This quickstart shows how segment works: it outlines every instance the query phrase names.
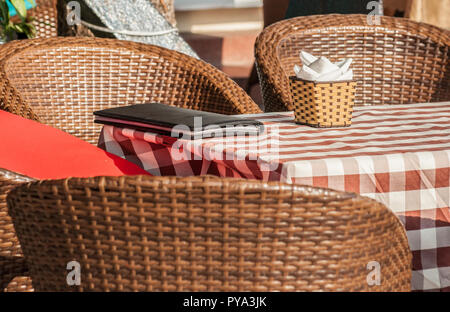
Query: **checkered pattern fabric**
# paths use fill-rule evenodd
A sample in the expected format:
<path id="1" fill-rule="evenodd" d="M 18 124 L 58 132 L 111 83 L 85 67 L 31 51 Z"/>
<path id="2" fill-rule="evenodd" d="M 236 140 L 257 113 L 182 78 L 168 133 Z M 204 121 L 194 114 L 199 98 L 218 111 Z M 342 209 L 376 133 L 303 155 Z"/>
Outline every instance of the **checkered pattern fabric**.
<path id="1" fill-rule="evenodd" d="M 254 118 L 263 122 L 266 128 L 265 133 L 257 137 L 214 138 L 188 142 L 172 141 L 157 135 L 109 126 L 104 127 L 99 144 L 103 149 L 134 162 L 154 175 L 177 175 L 181 176 L 211 174 L 226 177 L 235 177 L 296 183 L 354 192 L 373 198 L 383 203 L 397 214 L 405 226 L 413 256 L 413 268 L 412 289 L 418 291 L 450 291 L 450 102 L 425 104 L 366 107 L 355 107 L 352 128 L 319 129 L 295 124 L 292 112 L 255 115 L 245 115 L 246 118 Z"/>

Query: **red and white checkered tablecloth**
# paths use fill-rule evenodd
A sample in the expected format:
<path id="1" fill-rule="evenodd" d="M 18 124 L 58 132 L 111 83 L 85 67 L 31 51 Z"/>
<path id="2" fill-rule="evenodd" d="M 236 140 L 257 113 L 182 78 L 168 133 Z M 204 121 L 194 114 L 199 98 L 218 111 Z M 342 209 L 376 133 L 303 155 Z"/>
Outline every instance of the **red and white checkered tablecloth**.
<path id="1" fill-rule="evenodd" d="M 318 129 L 294 124 L 292 112 L 242 116 L 259 120 L 265 124 L 265 133 L 257 137 L 214 138 L 192 141 L 178 140 L 174 143 L 154 134 L 109 126 L 103 128 L 99 143 L 100 147 L 137 164 L 154 175 L 174 175 L 183 176 L 213 174 L 218 176 L 281 181 L 354 192 L 373 198 L 383 203 L 398 215 L 405 226 L 413 256 L 412 290 L 433 290 L 450 291 L 450 102 L 439 103 L 386 106 L 358 107 L 353 114 L 353 126 L 346 128 Z"/>

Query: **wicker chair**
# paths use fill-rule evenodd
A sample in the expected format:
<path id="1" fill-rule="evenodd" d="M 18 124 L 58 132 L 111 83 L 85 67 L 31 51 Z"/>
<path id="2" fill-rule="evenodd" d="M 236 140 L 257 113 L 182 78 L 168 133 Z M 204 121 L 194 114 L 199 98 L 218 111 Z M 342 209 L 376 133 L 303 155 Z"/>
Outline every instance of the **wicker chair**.
<path id="1" fill-rule="evenodd" d="M 101 126 L 93 122 L 93 111 L 116 106 L 153 102 L 160 102 L 170 105 L 227 114 L 260 113 L 260 109 L 241 88 L 223 73 L 207 63 L 174 51 L 150 45 L 112 39 L 60 37 L 56 38 L 18 41 L 9 43 L 0 48 L 0 108 L 53 126 L 96 145 Z"/>
<path id="2" fill-rule="evenodd" d="M 33 179 L 27 177 L 16 173 L 5 170 L 0 168 L 0 291 L 32 291 L 31 281 L 28 276 L 28 270 L 21 249 L 20 244 L 14 229 L 11 218 L 8 213 L 6 202 L 6 195 L 14 187 L 24 183 L 33 181 Z"/>
<path id="3" fill-rule="evenodd" d="M 7 210 L 6 199 L 7 192 L 14 187 L 22 183 L 32 181 L 33 179 L 0 168 L 0 292 L 5 291 L 12 292 L 33 291 L 31 280 L 28 275 L 28 270 L 10 217 Z M 56 0 L 40 0 L 37 7 L 29 10 L 29 15 L 33 17 L 35 26 L 37 31 L 36 38 L 48 38 L 57 36 L 57 21 Z"/>
<path id="4" fill-rule="evenodd" d="M 319 291 L 410 291 L 411 256 L 405 231 L 398 218 L 382 204 L 355 194 L 277 183 L 219 178 L 209 176 L 184 178 L 140 176 L 136 177 L 73 179 L 30 183 L 14 189 L 8 196 L 8 206 L 29 267 L 36 291 Z M 80 286 L 67 286 L 67 263 L 77 260 L 80 264 L 81 282 Z M 378 261 L 381 266 L 381 286 L 368 286 L 367 276 L 371 271 L 366 268 L 370 261 Z"/>
<path id="5" fill-rule="evenodd" d="M 296 18 L 282 21 L 267 27 L 258 37 L 255 46 L 255 55 L 265 108 L 265 111 L 281 111 L 293 109 L 288 80 L 288 76 L 293 75 L 293 65 L 300 63 L 299 51 L 304 50 L 314 54 L 329 57 L 334 61 L 348 57 L 353 58 L 354 77 L 357 82 L 356 105 L 401 104 L 444 101 L 450 101 L 450 31 L 400 18 L 381 17 L 381 25 L 369 26 L 367 22 L 367 15 L 322 15 Z"/>
<path id="6" fill-rule="evenodd" d="M 4 291 L 11 292 L 33 291 L 31 280 L 28 276 L 28 270 L 10 217 L 7 210 L 6 201 L 6 195 L 9 190 L 22 183 L 34 180 L 16 173 L 0 168 L 0 292 Z M 37 7 L 29 10 L 29 15 L 33 17 L 37 33 L 36 38 L 48 38 L 57 36 L 57 19 L 56 0 L 39 0 Z"/>
<path id="7" fill-rule="evenodd" d="M 56 6 L 57 0 L 38 0 L 36 8 L 30 10 L 28 14 L 35 19 L 35 24 L 37 32 L 36 37 L 39 38 L 49 38 L 58 36 L 57 27 L 57 11 Z"/>
<path id="8" fill-rule="evenodd" d="M 57 10 L 56 5 L 58 0 L 39 0 L 36 7 L 29 10 L 27 14 L 34 18 L 33 24 L 35 25 L 37 33 L 36 34 L 36 38 L 49 38 L 58 36 Z M 20 21 L 20 19 L 17 15 L 11 18 L 16 22 Z"/>

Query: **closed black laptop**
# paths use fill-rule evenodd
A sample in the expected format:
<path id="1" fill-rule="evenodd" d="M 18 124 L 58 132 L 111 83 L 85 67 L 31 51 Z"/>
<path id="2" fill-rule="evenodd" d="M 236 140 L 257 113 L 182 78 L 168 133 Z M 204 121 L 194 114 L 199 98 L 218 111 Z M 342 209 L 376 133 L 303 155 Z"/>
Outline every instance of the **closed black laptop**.
<path id="1" fill-rule="evenodd" d="M 175 137 L 182 137 L 187 139 L 235 135 L 256 135 L 262 132 L 264 128 L 263 124 L 258 121 L 235 116 L 231 116 L 182 108 L 156 103 L 150 103 L 148 104 L 142 104 L 112 108 L 94 112 L 96 116 L 95 122 L 105 124 L 134 129 L 142 131 L 151 131 Z"/>

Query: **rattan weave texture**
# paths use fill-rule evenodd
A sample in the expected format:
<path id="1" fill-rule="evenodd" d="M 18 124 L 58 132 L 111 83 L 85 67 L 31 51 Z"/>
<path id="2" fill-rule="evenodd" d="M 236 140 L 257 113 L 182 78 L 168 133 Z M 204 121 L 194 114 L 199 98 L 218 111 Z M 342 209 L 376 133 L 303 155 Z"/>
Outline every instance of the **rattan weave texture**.
<path id="1" fill-rule="evenodd" d="M 6 195 L 11 189 L 23 183 L 33 181 L 33 179 L 27 177 L 16 173 L 5 170 L 0 168 L 0 291 L 27 291 L 32 290 L 31 285 L 27 286 L 26 277 L 28 270 L 24 260 L 19 241 L 16 235 L 11 218 L 8 213 L 6 202 Z"/>
<path id="2" fill-rule="evenodd" d="M 25 117 L 37 120 L 65 131 L 79 137 L 92 144 L 96 144 L 101 127 L 93 122 L 93 111 L 111 107 L 149 102 L 158 102 L 170 105 L 227 114 L 260 113 L 260 109 L 242 89 L 225 74 L 207 63 L 178 52 L 151 45 L 112 39 L 76 37 L 56 37 L 58 38 L 27 40 L 12 42 L 0 47 L 0 108 Z"/>
<path id="3" fill-rule="evenodd" d="M 328 83 L 318 83 L 304 80 L 290 76 L 289 81 L 295 116 L 295 121 L 300 124 L 304 124 L 315 127 L 343 127 L 350 126 L 353 110 L 356 83 L 351 81 Z"/>
<path id="4" fill-rule="evenodd" d="M 58 28 L 57 21 L 57 10 L 56 6 L 57 0 L 39 0 L 35 8 L 29 9 L 27 15 L 33 18 L 33 23 L 36 28 L 36 38 L 47 38 L 56 37 L 58 33 L 57 28 Z M 15 22 L 19 22 L 21 19 L 17 15 L 11 18 Z"/>
<path id="5" fill-rule="evenodd" d="M 381 24 L 372 26 L 367 24 L 367 15 L 316 15 L 285 20 L 267 27 L 258 37 L 255 46 L 255 56 L 263 97 L 265 111 L 278 111 L 293 110 L 288 77 L 294 75 L 293 66 L 299 63 L 299 51 L 304 50 L 316 55 L 322 55 L 334 61 L 349 57 L 353 58 L 354 78 L 357 84 L 355 105 L 402 104 L 445 101 L 450 101 L 450 31 L 401 18 L 381 17 Z"/>
<path id="6" fill-rule="evenodd" d="M 57 36 L 57 17 L 56 0 L 42 0 L 37 7 L 29 10 L 29 15 L 34 18 L 34 24 L 37 30 L 36 37 L 39 38 L 49 38 Z M 19 106 L 9 111 L 22 116 L 29 118 L 36 119 L 36 116 L 31 112 L 29 108 L 25 107 L 19 107 Z M 0 82 L 0 93 L 1 97 L 5 97 L 5 99 L 0 98 L 0 109 L 4 109 L 5 104 L 1 101 L 7 101 L 14 95 L 10 93 L 3 93 L 9 90 L 4 90 Z M 5 52 L 0 52 L 0 58 L 6 57 Z M 0 73 L 0 79 L 3 79 L 3 77 Z M 13 50 L 8 53 L 14 53 Z"/>
<path id="7" fill-rule="evenodd" d="M 29 13 L 30 16 L 34 17 L 34 22 L 37 31 L 36 38 L 49 38 L 57 36 L 57 15 L 56 4 L 57 0 L 38 0 L 36 8 L 30 10 Z"/>
<path id="8" fill-rule="evenodd" d="M 0 291 L 16 292 L 29 291 L 33 291 L 31 280 L 28 276 L 28 269 L 24 260 L 19 242 L 6 206 L 6 195 L 9 190 L 22 183 L 32 181 L 32 179 L 0 168 Z M 48 38 L 57 36 L 57 21 L 56 0 L 39 0 L 37 8 L 29 10 L 29 15 L 34 18 L 34 24 L 37 31 L 36 38 Z M 19 108 L 15 113 L 30 117 L 30 113 L 27 109 L 23 110 Z M 0 91 L 4 96 L 10 96 L 10 94 L 4 94 Z"/>
<path id="9" fill-rule="evenodd" d="M 411 256 L 405 231 L 397 217 L 381 203 L 354 194 L 286 184 L 221 178 L 208 176 L 183 178 L 138 176 L 136 177 L 73 179 L 32 183 L 14 189 L 8 196 L 8 205 L 31 272 L 34 287 L 39 291 L 319 291 L 410 291 Z M 68 287 L 66 264 L 75 260 L 81 264 L 81 285 Z M 377 260 L 381 266 L 381 286 L 367 286 L 367 263 Z"/>

